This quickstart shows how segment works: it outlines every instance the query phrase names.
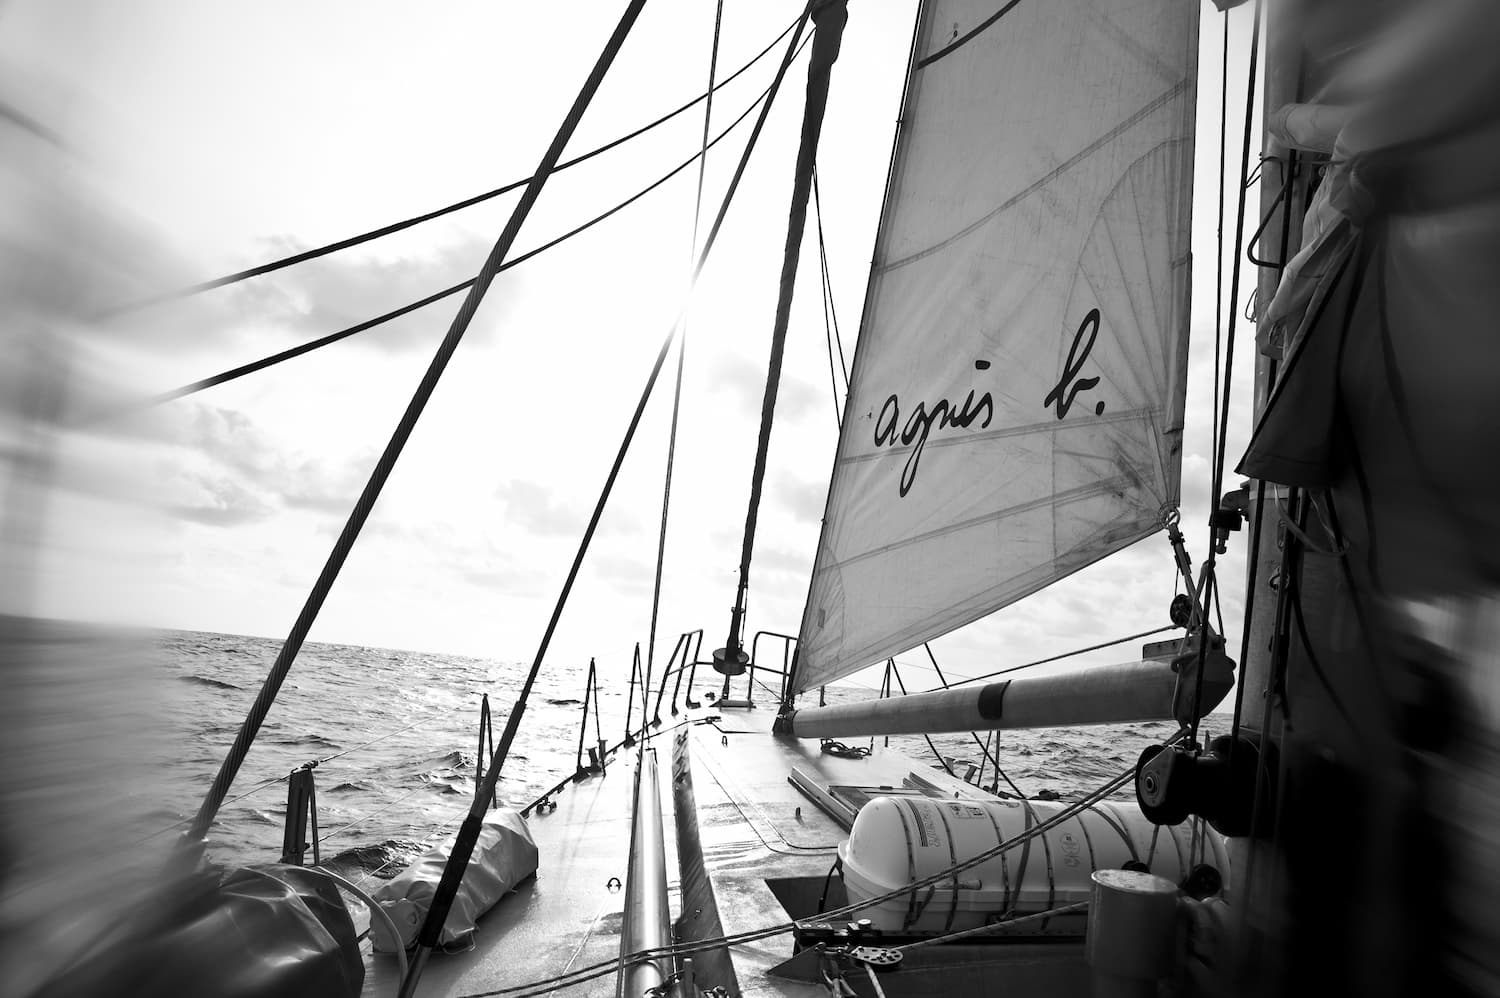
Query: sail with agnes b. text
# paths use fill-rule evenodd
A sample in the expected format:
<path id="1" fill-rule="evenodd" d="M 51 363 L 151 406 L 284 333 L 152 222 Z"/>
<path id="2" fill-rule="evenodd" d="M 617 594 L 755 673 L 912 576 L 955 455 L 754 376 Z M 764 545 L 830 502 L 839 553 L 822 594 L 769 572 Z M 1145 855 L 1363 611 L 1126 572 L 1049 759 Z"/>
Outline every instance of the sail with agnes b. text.
<path id="1" fill-rule="evenodd" d="M 922 11 L 813 577 L 800 630 L 794 691 L 822 685 L 985 616 L 1155 531 L 1178 502 L 1189 310 L 1189 244 L 1199 4 L 1181 0 L 929 0 Z"/>

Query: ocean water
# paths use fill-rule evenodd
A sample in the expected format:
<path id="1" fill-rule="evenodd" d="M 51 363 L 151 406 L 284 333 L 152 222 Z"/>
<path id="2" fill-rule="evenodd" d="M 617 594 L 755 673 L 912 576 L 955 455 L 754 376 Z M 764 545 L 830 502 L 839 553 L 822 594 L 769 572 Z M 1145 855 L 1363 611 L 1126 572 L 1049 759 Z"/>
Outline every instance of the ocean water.
<path id="1" fill-rule="evenodd" d="M 524 662 L 309 642 L 304 648 L 211 831 L 211 854 L 221 862 L 266 862 L 279 857 L 286 803 L 285 773 L 316 758 L 317 809 L 323 862 L 354 876 L 392 876 L 427 846 L 452 832 L 474 792 L 480 698 L 489 694 L 497 736 L 526 672 Z M 277 640 L 213 633 L 165 632 L 152 641 L 148 669 L 162 690 L 160 721 L 165 749 L 137 811 L 136 828 L 166 840 L 193 814 L 279 648 Z M 1055 794 L 1066 799 L 1093 789 L 1134 762 L 1141 749 L 1172 734 L 1171 724 L 1148 724 L 1001 733 L 993 747 L 1007 775 L 1028 795 Z M 574 770 L 587 662 L 556 662 L 543 668 L 498 789 L 502 799 L 519 807 Z M 599 716 L 604 737 L 614 744 L 624 733 L 631 661 L 599 662 L 601 690 Z M 940 735 L 932 742 L 961 775 L 983 755 L 968 735 Z M 920 764 L 937 765 L 933 751 L 919 735 L 889 739 Z M 867 688 L 830 688 L 829 702 L 874 697 Z M 705 666 L 697 675 L 696 697 L 718 689 L 718 676 Z M 771 706 L 772 694 L 757 689 L 757 699 Z M 669 720 L 670 687 L 661 715 Z M 595 737 L 590 716 L 588 742 Z"/>

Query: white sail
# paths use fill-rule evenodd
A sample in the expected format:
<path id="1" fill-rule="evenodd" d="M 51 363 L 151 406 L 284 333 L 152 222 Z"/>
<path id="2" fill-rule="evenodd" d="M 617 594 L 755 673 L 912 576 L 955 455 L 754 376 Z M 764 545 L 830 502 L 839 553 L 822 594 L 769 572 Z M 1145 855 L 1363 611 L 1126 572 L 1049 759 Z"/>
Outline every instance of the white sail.
<path id="1" fill-rule="evenodd" d="M 813 577 L 800 632 L 795 689 L 821 685 L 984 616 L 1151 533 L 1178 500 L 1189 302 L 1189 251 L 1198 5 L 1190 0 L 934 0 L 925 4 Z"/>

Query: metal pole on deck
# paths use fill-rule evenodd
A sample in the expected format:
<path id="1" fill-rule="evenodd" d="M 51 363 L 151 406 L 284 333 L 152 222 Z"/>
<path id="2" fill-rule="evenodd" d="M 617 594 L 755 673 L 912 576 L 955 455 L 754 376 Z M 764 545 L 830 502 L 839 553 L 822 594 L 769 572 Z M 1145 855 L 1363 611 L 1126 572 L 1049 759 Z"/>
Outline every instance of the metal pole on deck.
<path id="1" fill-rule="evenodd" d="M 664 957 L 627 966 L 622 963 L 628 954 L 667 947 L 672 944 L 661 802 L 655 749 L 645 748 L 641 753 L 636 777 L 634 807 L 620 946 L 621 967 L 617 994 L 628 996 L 644 995 L 666 984 L 672 976 L 670 957 Z"/>

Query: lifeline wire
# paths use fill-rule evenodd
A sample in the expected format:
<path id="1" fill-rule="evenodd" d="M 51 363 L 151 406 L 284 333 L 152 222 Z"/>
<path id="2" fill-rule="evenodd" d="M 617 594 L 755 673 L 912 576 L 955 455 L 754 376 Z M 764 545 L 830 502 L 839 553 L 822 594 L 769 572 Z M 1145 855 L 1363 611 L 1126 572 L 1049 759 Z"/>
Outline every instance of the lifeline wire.
<path id="1" fill-rule="evenodd" d="M 112 314 L 123 314 L 187 297 L 269 273 L 386 236 L 500 196 L 522 187 L 533 180 L 534 176 L 513 181 L 501 187 L 425 213 L 285 257 L 172 291 L 161 293 L 114 309 Z M 713 91 L 728 85 L 767 55 L 796 26 L 794 21 L 755 56 L 718 84 L 674 110 L 618 138 L 556 166 L 554 173 L 582 163 L 644 134 L 669 121 L 705 100 L 711 102 Z"/>

